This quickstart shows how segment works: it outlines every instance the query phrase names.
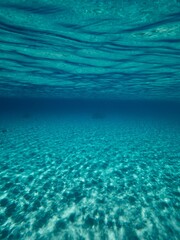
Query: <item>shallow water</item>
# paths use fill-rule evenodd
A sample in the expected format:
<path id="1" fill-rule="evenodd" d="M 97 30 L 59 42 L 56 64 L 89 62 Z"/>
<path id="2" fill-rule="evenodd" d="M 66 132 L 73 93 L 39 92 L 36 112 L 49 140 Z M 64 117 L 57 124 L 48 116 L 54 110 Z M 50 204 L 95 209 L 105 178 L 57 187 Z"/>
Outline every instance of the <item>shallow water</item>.
<path id="1" fill-rule="evenodd" d="M 180 82 L 180 0 L 35 0 L 0 0 L 0 239 L 11 240 L 162 240 L 180 240 Z"/>
<path id="2" fill-rule="evenodd" d="M 171 239 L 176 240 L 180 239 L 179 215 L 180 201 L 179 175 L 180 163 L 179 130 L 171 128 L 161 124 L 161 130 L 151 122 L 127 121 L 112 119 L 99 120 L 84 118 L 71 118 L 42 118 L 17 122 L 9 125 L 7 133 L 1 133 L 0 154 L 0 203 L 1 239 L 129 239 Z"/>

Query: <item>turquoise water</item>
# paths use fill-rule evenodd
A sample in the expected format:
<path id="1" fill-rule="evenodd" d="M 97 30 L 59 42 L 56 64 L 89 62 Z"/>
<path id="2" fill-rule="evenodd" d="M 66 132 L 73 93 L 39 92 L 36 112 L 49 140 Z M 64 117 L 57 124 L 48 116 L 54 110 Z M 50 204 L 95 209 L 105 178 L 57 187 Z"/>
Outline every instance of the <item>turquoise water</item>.
<path id="1" fill-rule="evenodd" d="M 174 0 L 81 0 L 27 0 L 0 0 L 0 239 L 11 240 L 180 240 L 180 234 L 180 70 L 180 0 Z"/>
<path id="2" fill-rule="evenodd" d="M 180 200 L 180 183 L 179 179 L 180 169 L 180 128 L 168 124 L 161 120 L 157 125 L 156 121 L 124 119 L 122 118 L 92 119 L 86 116 L 42 117 L 31 119 L 5 122 L 0 123 L 9 130 L 1 135 L 0 150 L 0 207 L 1 239 L 106 239 L 126 239 L 130 240 L 139 239 L 167 239 L 178 240 L 180 236 Z"/>
<path id="3" fill-rule="evenodd" d="M 174 98 L 179 99 L 180 93 L 180 61 L 179 57 L 180 51 L 180 0 L 108 0 L 38 0 L 34 1 L 12 0 L 0 0 L 0 96 L 40 96 L 82 98 L 128 98 L 138 98 L 161 99 Z"/>

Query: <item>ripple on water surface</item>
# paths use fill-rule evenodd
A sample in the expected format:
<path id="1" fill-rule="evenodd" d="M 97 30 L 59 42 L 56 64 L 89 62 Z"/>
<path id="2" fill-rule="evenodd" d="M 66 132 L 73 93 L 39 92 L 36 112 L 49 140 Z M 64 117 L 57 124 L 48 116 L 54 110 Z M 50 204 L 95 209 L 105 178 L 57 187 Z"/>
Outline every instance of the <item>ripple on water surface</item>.
<path id="1" fill-rule="evenodd" d="M 0 0 L 0 95 L 5 97 L 22 95 L 27 96 L 58 97 L 63 98 L 69 97 L 73 98 L 107 98 L 111 99 L 118 98 L 180 99 L 180 70 L 179 57 L 180 47 L 179 43 L 180 29 L 180 0 L 138 0 L 134 1 L 130 0 L 83 0 L 58 0 L 39 0 L 33 1 L 11 0 Z"/>

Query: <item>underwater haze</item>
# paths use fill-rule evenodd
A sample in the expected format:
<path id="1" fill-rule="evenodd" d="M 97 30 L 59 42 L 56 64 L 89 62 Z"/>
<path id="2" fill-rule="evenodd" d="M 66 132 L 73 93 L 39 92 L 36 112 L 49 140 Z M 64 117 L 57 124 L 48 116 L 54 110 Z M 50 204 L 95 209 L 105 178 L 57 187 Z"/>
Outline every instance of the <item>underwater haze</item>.
<path id="1" fill-rule="evenodd" d="M 180 240 L 180 0 L 174 0 L 58 0 L 0 0 L 0 240 Z"/>

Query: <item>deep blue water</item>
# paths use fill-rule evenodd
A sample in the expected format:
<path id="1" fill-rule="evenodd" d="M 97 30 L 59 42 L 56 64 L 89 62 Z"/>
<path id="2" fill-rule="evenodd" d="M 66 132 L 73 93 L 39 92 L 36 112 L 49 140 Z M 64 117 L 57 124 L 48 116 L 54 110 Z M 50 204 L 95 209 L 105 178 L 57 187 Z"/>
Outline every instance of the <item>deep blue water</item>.
<path id="1" fill-rule="evenodd" d="M 75 0 L 0 0 L 0 239 L 13 240 L 180 240 L 180 234 L 180 30 L 180 0 L 174 0 L 135 0 Z"/>

